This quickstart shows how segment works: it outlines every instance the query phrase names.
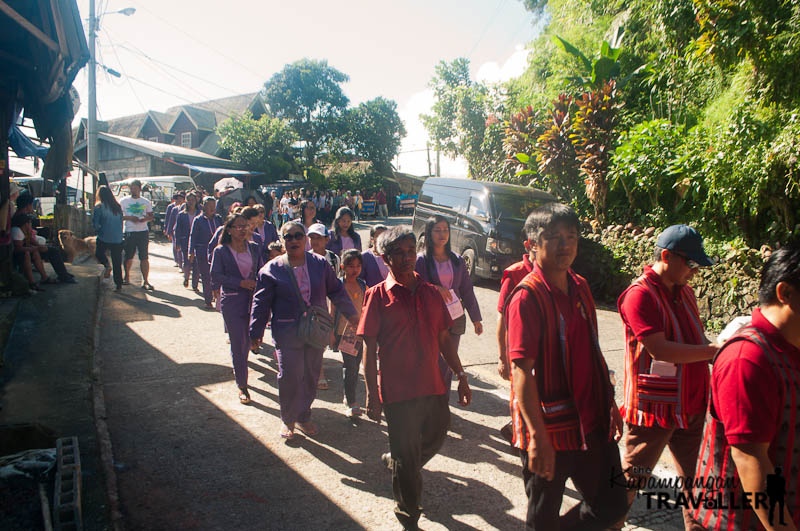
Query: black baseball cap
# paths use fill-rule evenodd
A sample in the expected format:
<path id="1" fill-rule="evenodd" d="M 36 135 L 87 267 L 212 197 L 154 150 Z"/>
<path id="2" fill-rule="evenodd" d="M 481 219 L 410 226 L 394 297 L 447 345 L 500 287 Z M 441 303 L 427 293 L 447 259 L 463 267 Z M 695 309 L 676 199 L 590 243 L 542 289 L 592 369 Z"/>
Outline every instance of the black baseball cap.
<path id="1" fill-rule="evenodd" d="M 666 229 L 658 236 L 656 244 L 658 247 L 669 250 L 682 255 L 695 262 L 702 267 L 712 266 L 713 262 L 706 254 L 703 248 L 702 238 L 698 232 L 693 228 L 684 224 L 670 226 Z"/>

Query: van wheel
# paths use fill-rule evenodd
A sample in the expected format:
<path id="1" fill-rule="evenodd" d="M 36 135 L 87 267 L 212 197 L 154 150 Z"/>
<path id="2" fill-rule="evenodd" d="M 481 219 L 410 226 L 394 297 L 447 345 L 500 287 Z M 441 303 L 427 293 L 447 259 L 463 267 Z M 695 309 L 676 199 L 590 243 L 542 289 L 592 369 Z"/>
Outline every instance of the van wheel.
<path id="1" fill-rule="evenodd" d="M 471 249 L 465 249 L 461 255 L 465 262 L 470 280 L 473 281 L 475 280 L 475 251 Z"/>

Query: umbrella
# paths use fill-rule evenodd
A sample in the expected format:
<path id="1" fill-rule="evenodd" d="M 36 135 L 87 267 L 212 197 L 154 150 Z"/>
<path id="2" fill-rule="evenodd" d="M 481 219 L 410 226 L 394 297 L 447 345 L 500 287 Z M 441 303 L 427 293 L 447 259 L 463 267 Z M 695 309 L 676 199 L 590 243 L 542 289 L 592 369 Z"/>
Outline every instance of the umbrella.
<path id="1" fill-rule="evenodd" d="M 214 184 L 214 191 L 221 191 L 227 188 L 234 188 L 236 189 L 243 188 L 243 183 L 239 180 L 233 177 L 229 177 L 221 179 Z"/>

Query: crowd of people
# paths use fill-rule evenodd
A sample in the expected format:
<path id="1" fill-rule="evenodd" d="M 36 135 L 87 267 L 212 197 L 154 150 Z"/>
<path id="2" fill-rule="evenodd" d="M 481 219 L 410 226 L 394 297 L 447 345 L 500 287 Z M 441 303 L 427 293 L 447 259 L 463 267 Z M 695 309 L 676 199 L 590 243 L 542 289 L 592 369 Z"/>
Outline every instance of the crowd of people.
<path id="1" fill-rule="evenodd" d="M 317 212 L 316 216 L 325 224 L 331 224 L 340 207 L 348 207 L 354 214 L 354 220 L 359 221 L 365 200 L 374 200 L 376 205 L 375 215 L 385 220 L 388 216 L 387 194 L 383 188 L 373 192 L 363 194 L 359 189 L 352 193 L 348 190 L 336 190 L 330 191 L 301 188 L 296 190 L 287 190 L 279 199 L 275 190 L 271 192 L 266 206 L 271 209 L 270 220 L 278 228 L 286 222 L 300 216 L 305 202 L 313 204 Z"/>
<path id="2" fill-rule="evenodd" d="M 521 459 L 521 474 L 528 499 L 526 527 L 539 530 L 621 528 L 639 487 L 645 484 L 666 447 L 670 449 L 681 483 L 685 529 L 748 529 L 757 527 L 796 529 L 800 514 L 798 460 L 800 422 L 794 420 L 800 396 L 800 248 L 790 245 L 772 253 L 761 274 L 760 306 L 745 324 L 714 343 L 707 338 L 690 282 L 701 267 L 712 267 L 698 231 L 686 225 L 671 226 L 658 235 L 653 261 L 619 298 L 618 307 L 625 328 L 624 396 L 616 398 L 613 379 L 600 348 L 595 303 L 586 281 L 570 269 L 578 251 L 581 224 L 573 209 L 553 202 L 530 212 L 523 229 L 526 256 L 503 273 L 498 308 L 499 375 L 510 381 L 510 423 L 503 431 Z M 456 379 L 459 404 L 468 406 L 473 396 L 457 350 L 469 317 L 475 334 L 483 333 L 482 316 L 464 260 L 451 249 L 448 219 L 436 217 L 427 222 L 422 253 L 409 226 L 372 225 L 366 246 L 354 229 L 359 203 L 342 204 L 324 220 L 314 196 L 306 196 L 275 226 L 265 205 L 233 203 L 222 221 L 215 198 L 195 191 L 176 195 L 164 226 L 185 286 L 202 292 L 207 309 L 222 312 L 240 403 L 249 404 L 247 361 L 250 352 L 258 351 L 269 327 L 279 370 L 280 438 L 293 439 L 299 431 L 312 438 L 319 432 L 311 412 L 322 377 L 322 356 L 327 347 L 341 353 L 344 415 L 360 416 L 358 373 L 364 369 L 366 415 L 376 422 L 386 419 L 390 450 L 381 457 L 391 472 L 396 517 L 405 529 L 416 529 L 421 513 L 422 467 L 439 451 L 448 434 L 450 385 Z M 560 515 L 567 478 L 571 480 L 583 500 Z M 786 504 L 777 507 L 775 482 L 785 481 Z M 125 243 L 127 261 L 138 245 Z M 702 503 L 721 496 L 732 503 Z M 106 244 L 118 245 L 116 231 Z"/>

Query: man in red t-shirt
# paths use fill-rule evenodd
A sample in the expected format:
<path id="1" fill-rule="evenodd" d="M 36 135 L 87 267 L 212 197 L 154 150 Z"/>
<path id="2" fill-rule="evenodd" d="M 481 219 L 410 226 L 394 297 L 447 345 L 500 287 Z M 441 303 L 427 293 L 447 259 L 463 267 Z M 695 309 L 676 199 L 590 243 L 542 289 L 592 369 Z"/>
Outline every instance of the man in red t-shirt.
<path id="1" fill-rule="evenodd" d="M 701 322 L 694 293 L 688 283 L 700 268 L 713 265 L 703 250 L 702 239 L 696 230 L 686 225 L 674 225 L 664 230 L 657 238 L 653 265 L 645 267 L 643 276 L 636 280 L 619 298 L 618 307 L 625 329 L 626 353 L 623 416 L 628 428 L 625 438 L 623 465 L 629 485 L 640 484 L 649 477 L 664 450 L 668 445 L 680 478 L 692 477 L 701 442 L 709 385 L 708 362 L 719 349 L 707 340 Z M 684 509 L 685 528 L 692 529 L 693 525 L 688 510 Z M 634 501 L 637 489 L 631 488 L 628 493 L 628 505 Z"/>
<path id="2" fill-rule="evenodd" d="M 496 336 L 499 349 L 498 372 L 503 379 L 509 380 L 509 366 L 506 348 L 506 332 L 505 321 L 503 317 L 504 308 L 508 298 L 514 289 L 525 276 L 533 270 L 533 262 L 535 259 L 535 255 L 532 249 L 532 242 L 525 240 L 524 244 L 525 248 L 528 252 L 521 261 L 513 264 L 504 270 L 499 295 L 497 308 L 498 314 L 498 320 Z"/>
<path id="3" fill-rule="evenodd" d="M 383 217 L 384 219 L 388 219 L 387 198 L 386 194 L 383 188 L 381 188 L 376 195 L 377 215 Z"/>
<path id="4" fill-rule="evenodd" d="M 723 346 L 714 360 L 711 381 L 711 405 L 697 472 L 698 476 L 713 483 L 716 477 L 739 478 L 734 489 L 724 485 L 721 491 L 701 491 L 703 495 L 715 499 L 720 494 L 726 502 L 735 496 L 740 503 L 709 507 L 702 503 L 693 516 L 707 529 L 797 529 L 800 524 L 800 477 L 797 454 L 800 449 L 800 422 L 796 417 L 800 402 L 797 390 L 797 376 L 800 372 L 800 245 L 785 247 L 773 253 L 762 270 L 758 296 L 760 307 L 753 312 L 751 323 Z M 777 495 L 783 503 L 772 504 L 771 479 L 778 480 Z M 742 493 L 747 493 L 752 508 L 743 509 Z"/>
<path id="5" fill-rule="evenodd" d="M 535 254 L 532 272 L 525 276 L 512 293 L 504 314 L 507 324 L 507 346 L 511 369 L 512 393 L 510 403 L 513 425 L 513 445 L 519 449 L 523 467 L 522 473 L 528 500 L 526 523 L 528 529 L 603 529 L 621 517 L 626 509 L 625 487 L 607 480 L 622 475 L 616 440 L 622 435 L 622 419 L 613 398 L 613 387 L 609 380 L 608 369 L 597 342 L 597 321 L 594 303 L 586 281 L 570 269 L 578 250 L 579 220 L 574 211 L 565 205 L 551 203 L 535 209 L 527 218 L 524 230 Z M 559 517 L 566 481 L 570 477 L 584 500 Z"/>
<path id="6" fill-rule="evenodd" d="M 467 406 L 471 401 L 471 390 L 449 332 L 452 320 L 441 296 L 435 286 L 423 281 L 415 271 L 416 257 L 416 239 L 409 226 L 397 226 L 383 233 L 383 258 L 391 270 L 386 280 L 367 290 L 357 334 L 363 337 L 366 348 L 364 363 L 367 414 L 373 421 L 380 422 L 381 411 L 385 411 L 389 437 L 390 455 L 384 454 L 381 459 L 392 469 L 392 485 L 396 505 L 395 514 L 405 529 L 416 529 L 421 510 L 419 505 L 422 484 L 421 469 L 438 451 L 444 442 L 449 424 L 448 387 L 442 378 L 438 363 L 440 352 L 459 380 L 458 391 L 460 405 Z M 380 374 L 376 367 L 380 359 Z"/>

